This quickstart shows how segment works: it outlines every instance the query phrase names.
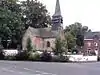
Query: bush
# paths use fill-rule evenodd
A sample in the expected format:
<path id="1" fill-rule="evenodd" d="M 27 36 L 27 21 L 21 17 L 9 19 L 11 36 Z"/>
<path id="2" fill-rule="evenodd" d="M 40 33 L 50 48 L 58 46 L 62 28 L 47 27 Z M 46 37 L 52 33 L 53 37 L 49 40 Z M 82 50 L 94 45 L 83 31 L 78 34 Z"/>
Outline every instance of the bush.
<path id="1" fill-rule="evenodd" d="M 69 60 L 67 56 L 60 56 L 60 62 L 68 62 L 68 60 Z"/>
<path id="2" fill-rule="evenodd" d="M 29 56 L 29 60 L 34 61 L 40 61 L 40 54 L 35 52 L 36 53 L 31 53 Z"/>
<path id="3" fill-rule="evenodd" d="M 98 56 L 98 61 L 100 61 L 100 56 Z"/>
<path id="4" fill-rule="evenodd" d="M 24 51 L 21 52 L 21 51 L 15 56 L 16 58 L 16 60 L 28 60 L 28 52 L 26 50 Z"/>
<path id="5" fill-rule="evenodd" d="M 41 56 L 41 61 L 45 61 L 48 62 L 52 60 L 52 58 L 51 54 L 46 51 L 44 51 Z"/>
<path id="6" fill-rule="evenodd" d="M 59 56 L 56 55 L 52 57 L 52 62 L 59 62 L 59 58 L 60 60 Z"/>
<path id="7" fill-rule="evenodd" d="M 3 59 L 8 60 L 15 60 L 17 58 L 14 56 L 5 56 L 5 58 Z"/>
<path id="8" fill-rule="evenodd" d="M 4 57 L 4 53 L 1 49 L 0 54 L 0 60 L 3 60 L 5 56 Z"/>
<path id="9" fill-rule="evenodd" d="M 58 56 L 56 55 L 52 57 L 52 62 L 68 62 L 68 60 L 69 60 L 67 56 Z"/>
<path id="10" fill-rule="evenodd" d="M 32 43 L 30 38 L 28 38 L 27 41 L 27 46 L 26 47 L 28 52 L 32 51 L 33 50 Z"/>

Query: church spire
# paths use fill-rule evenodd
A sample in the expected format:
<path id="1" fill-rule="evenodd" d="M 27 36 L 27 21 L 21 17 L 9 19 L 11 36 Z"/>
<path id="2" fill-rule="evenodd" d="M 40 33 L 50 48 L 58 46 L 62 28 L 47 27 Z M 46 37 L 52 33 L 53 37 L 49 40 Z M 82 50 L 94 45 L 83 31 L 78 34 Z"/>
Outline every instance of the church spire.
<path id="1" fill-rule="evenodd" d="M 53 26 L 52 24 L 52 30 L 58 30 L 62 28 L 63 20 L 61 13 L 60 7 L 60 3 L 59 0 L 57 0 L 56 3 L 55 12 L 53 16 L 52 17 L 52 22 Z"/>
<path id="2" fill-rule="evenodd" d="M 54 15 L 56 16 L 61 15 L 61 12 L 59 0 L 57 0 L 56 3 L 55 14 Z"/>

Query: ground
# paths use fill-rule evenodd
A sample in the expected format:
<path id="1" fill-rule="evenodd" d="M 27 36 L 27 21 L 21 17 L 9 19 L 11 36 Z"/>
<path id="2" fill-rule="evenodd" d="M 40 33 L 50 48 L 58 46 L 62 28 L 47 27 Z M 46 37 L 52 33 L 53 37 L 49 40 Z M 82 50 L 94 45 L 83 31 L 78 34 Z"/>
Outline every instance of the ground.
<path id="1" fill-rule="evenodd" d="M 37 62 L 31 62 L 15 61 L 0 61 L 0 75 L 100 75 L 100 63 L 98 62 L 94 63 L 96 62 L 88 63 L 53 63 Z"/>

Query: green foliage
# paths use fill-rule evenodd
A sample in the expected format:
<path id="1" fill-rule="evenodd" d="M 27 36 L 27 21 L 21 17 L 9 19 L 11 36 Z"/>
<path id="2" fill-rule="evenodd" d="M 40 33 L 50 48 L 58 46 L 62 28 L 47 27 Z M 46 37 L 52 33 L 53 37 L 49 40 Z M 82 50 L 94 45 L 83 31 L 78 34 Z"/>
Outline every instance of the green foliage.
<path id="1" fill-rule="evenodd" d="M 68 62 L 69 60 L 70 59 L 66 56 L 53 56 L 52 59 L 53 62 Z"/>
<path id="2" fill-rule="evenodd" d="M 1 6 L 0 9 L 0 33 L 1 35 L 0 36 L 3 42 L 3 40 L 5 40 L 7 44 L 7 40 L 11 40 L 11 42 L 9 43 L 16 44 L 20 44 L 21 46 L 21 40 L 24 32 L 24 28 L 25 28 L 21 19 L 22 16 L 21 13 L 20 5 L 18 4 L 17 3 L 15 0 L 4 0 L 6 1 L 1 0 L 0 5 Z"/>
<path id="3" fill-rule="evenodd" d="M 16 56 L 15 55 L 16 60 L 28 60 L 29 57 L 28 54 L 27 50 L 19 52 Z"/>
<path id="4" fill-rule="evenodd" d="M 65 46 L 66 44 L 66 49 L 71 49 L 75 47 L 76 45 L 76 40 L 74 36 L 69 32 L 66 32 L 65 35 L 65 41 L 63 42 L 66 42 Z"/>
<path id="5" fill-rule="evenodd" d="M 32 52 L 29 57 L 29 60 L 34 61 L 40 61 L 40 54 L 36 52 Z"/>
<path id="6" fill-rule="evenodd" d="M 5 56 L 4 59 L 7 60 L 15 60 L 17 58 L 14 56 Z"/>
<path id="7" fill-rule="evenodd" d="M 6 40 L 11 40 L 9 44 L 10 49 L 11 48 L 15 46 L 12 45 L 16 45 L 16 48 L 18 44 L 19 45 L 21 46 L 22 38 L 24 33 L 27 28 L 25 27 L 31 26 L 36 28 L 47 27 L 50 23 L 51 25 L 51 19 L 46 8 L 43 4 L 36 1 L 32 1 L 34 0 L 27 2 L 29 1 L 24 1 L 20 3 L 18 3 L 18 0 L 0 0 L 0 36 L 4 44 L 4 40 L 6 45 L 7 45 L 8 41 Z M 8 47 L 3 45 L 5 49 L 6 48 Z"/>
<path id="8" fill-rule="evenodd" d="M 87 26 L 82 26 L 82 24 L 77 22 L 75 23 L 68 26 L 67 25 L 65 31 L 64 29 L 65 33 L 68 32 L 70 32 L 75 38 L 77 35 L 78 34 L 84 34 L 86 32 L 90 31 L 90 28 L 89 30 Z"/>
<path id="9" fill-rule="evenodd" d="M 32 1 L 34 0 L 29 1 L 29 0 L 28 1 L 24 1 L 22 2 L 22 6 L 23 10 L 22 8 L 23 14 L 25 16 L 24 20 L 25 20 L 26 27 L 29 26 L 31 26 L 35 28 L 40 28 L 49 27 L 47 26 L 51 24 L 51 20 L 50 15 L 49 15 L 47 10 L 45 6 L 41 3 L 36 0 Z"/>
<path id="10" fill-rule="evenodd" d="M 80 47 L 84 46 L 84 35 L 85 33 L 90 31 L 90 28 L 89 30 L 87 26 L 82 26 L 82 24 L 77 22 L 75 23 L 70 25 L 66 27 L 65 31 L 64 29 L 66 38 L 65 39 L 67 42 L 68 49 L 71 49 L 75 47 L 75 46 L 79 46 Z"/>
<path id="11" fill-rule="evenodd" d="M 63 53 L 64 52 L 65 52 L 64 46 L 65 48 L 65 42 L 63 41 L 59 38 L 57 38 L 55 42 L 55 48 L 53 48 L 53 50 L 56 56 L 57 55 L 62 55 Z"/>
<path id="12" fill-rule="evenodd" d="M 33 50 L 32 43 L 30 38 L 28 38 L 27 41 L 27 46 L 26 47 L 28 52 L 31 52 Z"/>
<path id="13" fill-rule="evenodd" d="M 47 61 L 47 62 L 52 60 L 52 58 L 51 54 L 46 51 L 44 51 L 41 56 L 41 61 Z"/>
<path id="14" fill-rule="evenodd" d="M 79 46 L 84 46 L 84 35 L 77 35 L 76 44 Z"/>
<path id="15" fill-rule="evenodd" d="M 5 56 L 4 57 L 4 53 L 3 50 L 0 50 L 0 60 L 3 60 Z"/>

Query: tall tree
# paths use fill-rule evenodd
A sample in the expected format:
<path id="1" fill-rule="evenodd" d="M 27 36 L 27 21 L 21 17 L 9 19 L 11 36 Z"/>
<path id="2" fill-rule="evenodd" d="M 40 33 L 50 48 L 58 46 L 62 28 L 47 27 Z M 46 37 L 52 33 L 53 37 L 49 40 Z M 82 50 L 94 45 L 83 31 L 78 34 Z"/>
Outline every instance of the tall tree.
<path id="1" fill-rule="evenodd" d="M 87 26 L 82 26 L 82 24 L 78 22 L 75 23 L 70 25 L 66 27 L 65 32 L 67 35 L 68 31 L 72 36 L 73 34 L 73 38 L 76 39 L 76 44 L 79 48 L 80 50 L 83 45 L 84 47 L 84 35 L 85 33 L 90 31 Z M 73 41 L 73 43 L 74 43 L 74 42 Z"/>
<path id="2" fill-rule="evenodd" d="M 26 0 L 28 1 L 23 1 L 22 4 L 22 6 L 24 18 L 23 18 L 25 21 L 26 28 L 29 26 L 31 26 L 35 28 L 40 28 L 49 27 L 47 26 L 51 25 L 51 19 L 49 14 L 45 6 L 41 3 L 36 0 L 32 1 L 34 0 L 29 1 L 31 0 Z"/>
<path id="3" fill-rule="evenodd" d="M 27 40 L 27 44 L 26 48 L 27 46 L 27 51 L 30 52 L 32 52 L 33 49 L 31 39 L 29 37 Z"/>
<path id="4" fill-rule="evenodd" d="M 89 30 L 87 26 L 82 26 L 82 24 L 78 22 L 75 22 L 75 23 L 68 26 L 67 25 L 64 31 L 67 32 L 69 32 L 74 36 L 76 37 L 77 34 L 81 33 L 85 34 L 83 33 L 90 31 L 90 28 Z M 81 32 L 80 33 L 80 31 L 81 31 Z"/>
<path id="5" fill-rule="evenodd" d="M 65 35 L 65 41 L 63 42 L 67 42 L 65 44 L 65 48 L 69 50 L 69 49 L 73 49 L 76 45 L 76 40 L 74 36 L 69 32 L 66 32 Z"/>
<path id="6" fill-rule="evenodd" d="M 61 56 L 65 51 L 65 42 L 59 38 L 57 38 L 55 42 L 55 48 L 53 48 L 53 50 L 55 54 L 56 55 L 60 55 Z"/>
<path id="7" fill-rule="evenodd" d="M 17 48 L 17 44 L 20 44 L 21 46 L 21 41 L 23 33 L 24 27 L 23 23 L 21 19 L 22 18 L 20 6 L 21 5 L 17 4 L 17 0 L 1 0 L 0 3 L 0 35 L 1 33 L 0 37 L 1 37 L 4 48 L 7 48 L 7 44 L 9 40 L 10 42 L 10 47 L 14 47 L 15 49 L 15 44 Z"/>

